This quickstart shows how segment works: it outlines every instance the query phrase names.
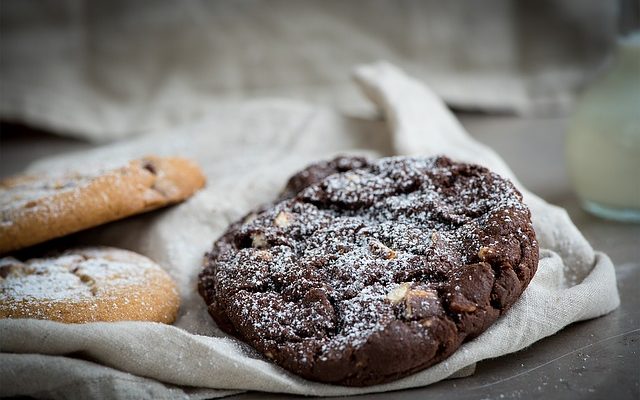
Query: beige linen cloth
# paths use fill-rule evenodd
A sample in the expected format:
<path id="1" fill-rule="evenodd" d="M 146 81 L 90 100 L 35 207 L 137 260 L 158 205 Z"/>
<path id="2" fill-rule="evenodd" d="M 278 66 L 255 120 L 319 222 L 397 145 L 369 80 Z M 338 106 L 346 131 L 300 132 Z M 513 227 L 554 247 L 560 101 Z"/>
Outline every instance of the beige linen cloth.
<path id="1" fill-rule="evenodd" d="M 208 177 L 208 186 L 183 204 L 88 231 L 79 236 L 82 243 L 114 245 L 132 249 L 155 259 L 178 281 L 183 303 L 176 326 L 139 322 L 99 323 L 72 325 L 33 320 L 0 320 L 0 394 L 60 398 L 200 398 L 224 396 L 246 390 L 328 396 L 380 392 L 427 385 L 446 378 L 484 359 L 496 357 L 522 349 L 576 321 L 598 317 L 615 309 L 619 303 L 614 268 L 608 256 L 592 249 L 562 209 L 549 204 L 523 189 L 504 162 L 491 150 L 472 139 L 440 99 L 429 88 L 387 63 L 360 66 L 354 74 L 359 87 L 384 115 L 384 121 L 347 118 L 330 109 L 294 102 L 277 100 L 248 102 L 215 108 L 204 121 L 179 130 L 145 136 L 94 150 L 43 161 L 29 168 L 33 171 L 85 166 L 89 162 L 111 162 L 150 153 L 184 155 L 198 160 Z M 221 333 L 213 324 L 195 287 L 203 255 L 229 223 L 256 205 L 274 198 L 290 174 L 312 161 L 339 153 L 385 155 L 385 149 L 396 154 L 430 155 L 446 154 L 458 160 L 482 164 L 508 177 L 518 184 L 531 211 L 541 250 L 538 272 L 518 302 L 482 335 L 464 345 L 448 359 L 428 369 L 388 384 L 364 388 L 338 387 L 303 380 L 262 359 L 246 345 Z"/>

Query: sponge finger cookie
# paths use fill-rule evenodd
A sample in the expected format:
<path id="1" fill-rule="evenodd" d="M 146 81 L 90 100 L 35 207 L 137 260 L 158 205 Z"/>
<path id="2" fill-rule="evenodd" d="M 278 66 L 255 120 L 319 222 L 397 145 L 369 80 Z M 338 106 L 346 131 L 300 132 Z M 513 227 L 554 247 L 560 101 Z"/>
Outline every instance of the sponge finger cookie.
<path id="1" fill-rule="evenodd" d="M 92 172 L 78 171 L 55 177 L 43 175 L 39 176 L 22 176 L 0 181 L 0 253 L 12 251 L 91 227 L 182 201 L 204 185 L 205 179 L 197 165 L 187 159 L 172 157 L 146 157 L 129 162 L 124 166 Z"/>

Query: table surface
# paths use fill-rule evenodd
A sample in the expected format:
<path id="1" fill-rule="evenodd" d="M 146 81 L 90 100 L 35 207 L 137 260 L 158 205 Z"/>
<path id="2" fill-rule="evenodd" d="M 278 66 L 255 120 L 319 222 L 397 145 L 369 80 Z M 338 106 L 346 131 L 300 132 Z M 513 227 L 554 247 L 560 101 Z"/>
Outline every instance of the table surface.
<path id="1" fill-rule="evenodd" d="M 412 399 L 416 398 L 443 399 L 510 399 L 515 398 L 538 399 L 600 399 L 606 397 L 614 399 L 640 399 L 640 225 L 602 220 L 583 211 L 571 189 L 564 162 L 566 119 L 539 119 L 466 114 L 460 116 L 462 123 L 473 136 L 492 147 L 503 157 L 526 187 L 549 202 L 566 208 L 574 222 L 595 249 L 606 252 L 615 263 L 622 306 L 609 314 L 597 319 L 572 324 L 555 335 L 544 339 L 517 353 L 479 362 L 474 376 L 443 381 L 427 387 L 394 392 L 350 397 L 350 399 Z M 91 144 L 41 133 L 11 125 L 3 125 L 0 135 L 0 176 L 6 176 L 20 171 L 31 161 L 44 156 L 91 148 Z M 229 399 L 293 399 L 306 397 L 248 392 Z"/>

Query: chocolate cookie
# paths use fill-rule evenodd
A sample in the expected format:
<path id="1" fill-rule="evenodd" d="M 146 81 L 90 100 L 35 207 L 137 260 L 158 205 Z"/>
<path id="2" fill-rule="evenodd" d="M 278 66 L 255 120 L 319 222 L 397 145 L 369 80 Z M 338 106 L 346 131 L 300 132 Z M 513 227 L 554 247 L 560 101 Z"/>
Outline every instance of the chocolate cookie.
<path id="1" fill-rule="evenodd" d="M 480 166 L 452 162 L 446 157 L 427 158 L 390 157 L 371 162 L 357 158 L 342 158 L 312 166 L 292 177 L 280 202 L 250 214 L 230 226 L 208 254 L 198 287 L 219 327 L 247 342 L 277 364 L 308 379 L 341 385 L 362 386 L 392 381 L 428 367 L 450 356 L 462 343 L 479 335 L 517 300 L 537 269 L 538 249 L 528 210 L 514 184 Z"/>

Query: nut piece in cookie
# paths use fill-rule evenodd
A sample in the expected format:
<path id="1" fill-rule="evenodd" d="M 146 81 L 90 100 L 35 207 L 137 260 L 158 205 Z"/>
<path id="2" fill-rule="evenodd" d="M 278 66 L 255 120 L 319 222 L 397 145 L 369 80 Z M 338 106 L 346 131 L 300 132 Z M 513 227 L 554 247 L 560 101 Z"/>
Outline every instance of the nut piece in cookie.
<path id="1" fill-rule="evenodd" d="M 30 318 L 72 323 L 131 320 L 170 323 L 175 321 L 180 302 L 176 285 L 172 279 L 162 268 L 146 257 L 126 250 L 106 247 L 85 247 L 68 250 L 57 256 L 31 259 L 23 262 L 11 257 L 0 258 L 0 318 Z"/>
<path id="2" fill-rule="evenodd" d="M 205 179 L 199 167 L 192 162 L 183 158 L 151 156 L 131 161 L 127 165 L 90 171 L 82 169 L 55 176 L 48 175 L 22 176 L 7 179 L 0 182 L 0 254 L 16 250 L 85 229 L 185 200 L 205 184 Z"/>

